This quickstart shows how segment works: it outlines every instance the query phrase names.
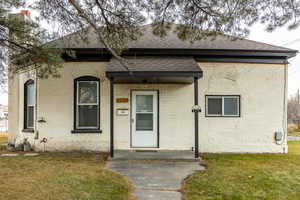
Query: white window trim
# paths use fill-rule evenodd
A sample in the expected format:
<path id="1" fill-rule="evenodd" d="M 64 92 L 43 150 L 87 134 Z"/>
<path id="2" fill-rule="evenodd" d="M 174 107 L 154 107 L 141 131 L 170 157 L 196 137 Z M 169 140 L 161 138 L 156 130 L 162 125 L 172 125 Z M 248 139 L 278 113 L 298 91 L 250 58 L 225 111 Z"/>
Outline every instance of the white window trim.
<path id="1" fill-rule="evenodd" d="M 99 128 L 99 124 L 96 125 L 98 126 L 79 126 L 79 106 L 97 106 L 97 122 L 99 122 L 99 82 L 97 81 L 90 81 L 87 80 L 83 81 L 77 81 L 77 92 L 76 90 L 77 95 L 76 104 L 77 102 L 76 109 L 76 129 L 97 129 Z M 95 82 L 97 85 L 97 92 L 96 103 L 79 103 L 79 83 L 82 82 Z"/>
<path id="2" fill-rule="evenodd" d="M 206 95 L 206 116 L 211 117 L 240 117 L 240 96 L 238 95 L 216 95 L 218 96 L 212 95 Z M 233 98 L 237 99 L 237 114 L 235 115 L 231 115 L 225 114 L 224 109 L 224 99 L 226 99 L 227 98 Z M 222 100 L 221 104 L 222 102 L 222 113 L 220 114 L 209 114 L 208 111 L 208 100 L 210 99 L 220 99 Z"/>

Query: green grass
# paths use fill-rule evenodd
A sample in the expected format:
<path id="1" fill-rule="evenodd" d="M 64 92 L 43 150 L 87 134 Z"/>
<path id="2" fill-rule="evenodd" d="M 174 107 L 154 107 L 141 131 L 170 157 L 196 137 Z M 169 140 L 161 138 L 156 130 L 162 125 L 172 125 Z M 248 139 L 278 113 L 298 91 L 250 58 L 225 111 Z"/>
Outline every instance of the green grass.
<path id="1" fill-rule="evenodd" d="M 293 133 L 288 133 L 288 136 L 295 136 L 300 137 L 300 132 L 291 132 Z"/>
<path id="2" fill-rule="evenodd" d="M 289 144 L 289 155 L 297 155 L 297 153 L 300 157 L 300 141 L 289 141 L 288 146 Z"/>
<path id="3" fill-rule="evenodd" d="M 51 153 L 43 154 L 37 157 L 26 157 L 22 156 L 14 157 L 0 157 L 0 199 L 29 200 L 126 200 L 131 199 L 130 194 L 131 189 L 127 180 L 120 176 L 108 170 L 104 169 L 105 161 L 105 154 L 96 153 Z M 208 169 L 193 175 L 183 183 L 184 200 L 295 200 L 300 199 L 300 141 L 291 141 L 289 144 L 289 154 L 203 154 L 202 156 Z M 7 138 L 0 136 L 0 143 L 6 143 Z"/>
<path id="4" fill-rule="evenodd" d="M 0 157 L 0 199 L 29 200 L 125 200 L 129 199 L 130 187 L 128 181 L 119 175 L 104 169 L 104 154 L 97 153 L 54 153 L 52 154 L 44 154 L 37 157 L 26 157 L 22 156 L 14 157 Z"/>
<path id="5" fill-rule="evenodd" d="M 206 171 L 200 172 L 195 174 L 185 181 L 183 185 L 184 199 L 187 200 L 295 200 L 300 199 L 300 141 L 295 141 L 293 142 L 289 142 L 289 154 L 204 154 L 202 157 L 208 167 Z"/>

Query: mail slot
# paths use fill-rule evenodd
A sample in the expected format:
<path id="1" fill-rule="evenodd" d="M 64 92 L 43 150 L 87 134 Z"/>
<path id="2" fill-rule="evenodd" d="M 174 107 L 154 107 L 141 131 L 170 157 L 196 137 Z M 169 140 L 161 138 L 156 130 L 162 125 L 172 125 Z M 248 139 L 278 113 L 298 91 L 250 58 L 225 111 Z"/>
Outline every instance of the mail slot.
<path id="1" fill-rule="evenodd" d="M 125 116 L 129 115 L 129 110 L 127 109 L 117 109 L 117 115 L 120 116 Z"/>

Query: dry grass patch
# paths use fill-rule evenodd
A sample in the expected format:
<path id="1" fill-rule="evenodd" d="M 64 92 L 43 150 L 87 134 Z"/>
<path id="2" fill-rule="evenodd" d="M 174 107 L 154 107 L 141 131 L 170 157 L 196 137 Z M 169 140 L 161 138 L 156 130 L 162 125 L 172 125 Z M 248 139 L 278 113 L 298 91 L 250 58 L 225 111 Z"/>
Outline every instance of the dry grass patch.
<path id="1" fill-rule="evenodd" d="M 0 145 L 5 144 L 6 144 L 8 140 L 7 136 L 0 136 Z"/>
<path id="2" fill-rule="evenodd" d="M 289 154 L 206 154 L 202 155 L 208 167 L 206 171 L 195 174 L 183 184 L 184 198 L 186 200 L 272 200 L 292 200 L 299 199 L 300 195 L 300 144 L 299 140 L 294 142 L 289 142 Z"/>
<path id="3" fill-rule="evenodd" d="M 103 168 L 105 164 L 104 157 L 106 155 L 98 153 L 56 153 L 54 154 L 46 154 L 36 157 L 26 157 L 22 156 L 14 157 L 0 157 L 0 199 L 29 200 L 82 200 L 125 200 L 129 199 L 130 185 L 123 177 Z"/>
<path id="4" fill-rule="evenodd" d="M 288 133 L 288 136 L 293 136 L 300 137 L 300 132 L 291 132 L 293 133 Z"/>

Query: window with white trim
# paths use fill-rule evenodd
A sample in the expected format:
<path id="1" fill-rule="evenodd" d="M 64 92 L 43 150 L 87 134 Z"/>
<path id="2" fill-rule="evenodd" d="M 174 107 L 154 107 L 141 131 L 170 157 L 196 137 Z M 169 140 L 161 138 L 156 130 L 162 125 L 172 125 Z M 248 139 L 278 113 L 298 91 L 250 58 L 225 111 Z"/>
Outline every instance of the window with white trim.
<path id="1" fill-rule="evenodd" d="M 213 116 L 213 117 L 217 116 L 232 117 L 239 117 L 240 115 L 240 96 L 238 95 L 212 95 L 207 95 L 206 98 L 206 116 Z"/>
<path id="2" fill-rule="evenodd" d="M 34 119 L 35 101 L 35 92 L 34 81 L 30 79 L 24 85 L 24 128 L 25 130 L 32 129 L 33 131 L 34 125 Z"/>
<path id="3" fill-rule="evenodd" d="M 94 77 L 84 76 L 86 77 L 82 77 L 75 79 L 75 114 L 75 129 L 99 129 L 99 111 L 100 107 L 99 106 L 100 102 L 99 95 L 99 79 L 95 77 Z"/>

